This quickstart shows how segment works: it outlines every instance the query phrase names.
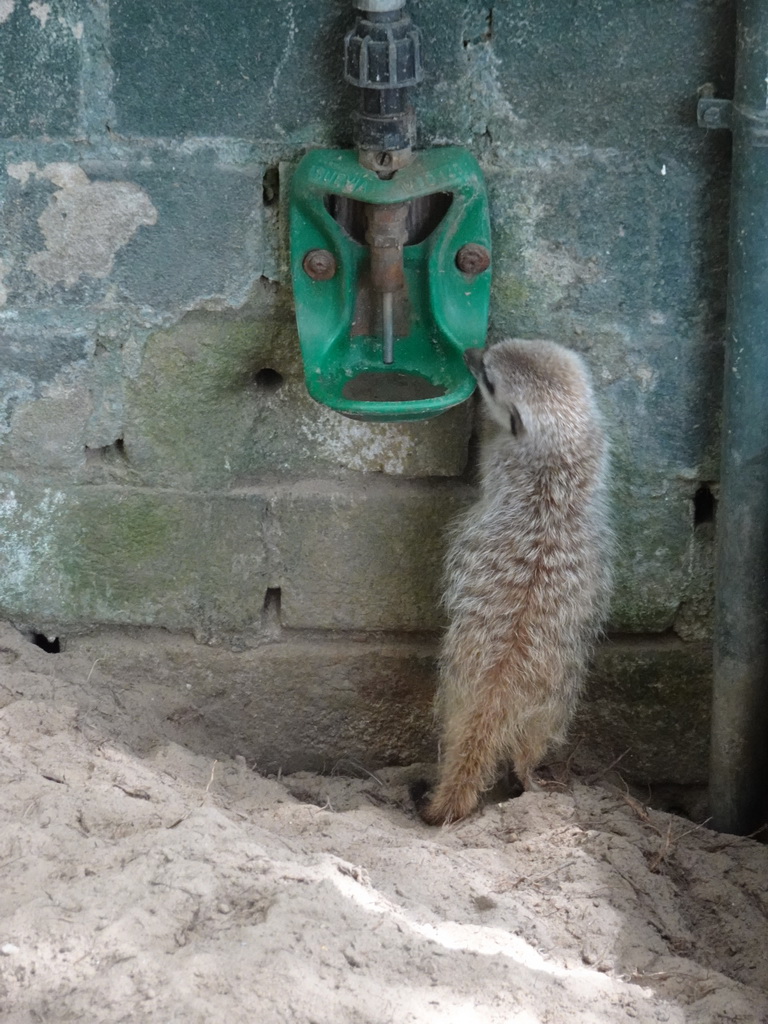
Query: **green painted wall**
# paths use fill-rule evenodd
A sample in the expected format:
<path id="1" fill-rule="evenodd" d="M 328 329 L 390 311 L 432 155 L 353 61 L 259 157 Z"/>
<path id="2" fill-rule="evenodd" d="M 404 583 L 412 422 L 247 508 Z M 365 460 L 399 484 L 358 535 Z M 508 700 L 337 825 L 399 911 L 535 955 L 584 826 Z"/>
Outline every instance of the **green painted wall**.
<path id="1" fill-rule="evenodd" d="M 340 81 L 341 42 L 351 6 L 340 0 L 179 0 L 167 6 L 146 0 L 51 0 L 40 4 L 3 0 L 0 20 L 0 614 L 28 629 L 66 635 L 105 625 L 165 627 L 240 649 L 299 642 L 322 662 L 329 642 L 391 643 L 405 679 L 412 668 L 406 646 L 441 627 L 435 599 L 445 523 L 472 494 L 472 405 L 421 425 L 364 425 L 312 404 L 304 390 L 286 266 L 285 199 L 291 168 L 310 145 L 349 145 L 353 98 Z M 616 636 L 593 693 L 608 748 L 618 720 L 646 722 L 636 772 L 660 777 L 658 729 L 674 740 L 677 724 L 654 694 L 658 684 L 694 703 L 699 722 L 689 768 L 667 773 L 692 782 L 704 772 L 713 523 L 705 505 L 694 516 L 694 497 L 704 484 L 716 491 L 728 195 L 728 137 L 696 127 L 696 99 L 703 85 L 730 96 L 733 25 L 732 0 L 510 0 L 492 6 L 465 0 L 413 0 L 408 7 L 424 33 L 426 82 L 415 95 L 422 145 L 458 144 L 470 147 L 482 164 L 490 192 L 495 254 L 490 335 L 550 336 L 583 352 L 592 366 L 613 439 L 618 565 L 611 629 Z M 281 374 L 281 384 L 258 376 L 265 367 Z"/>

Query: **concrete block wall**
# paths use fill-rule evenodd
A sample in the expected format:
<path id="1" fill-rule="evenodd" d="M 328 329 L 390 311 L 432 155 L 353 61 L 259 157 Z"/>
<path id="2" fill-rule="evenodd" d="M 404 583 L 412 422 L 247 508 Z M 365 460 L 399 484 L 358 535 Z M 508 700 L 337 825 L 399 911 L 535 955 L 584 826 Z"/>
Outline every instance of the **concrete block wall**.
<path id="1" fill-rule="evenodd" d="M 314 404 L 306 395 L 286 269 L 286 186 L 292 167 L 308 147 L 350 145 L 352 97 L 339 79 L 341 42 L 352 4 L 303 0 L 180 0 L 165 6 L 143 0 L 3 0 L 0 20 L 0 615 L 29 631 L 56 635 L 75 646 L 96 629 L 160 627 L 212 646 L 208 677 L 227 676 L 232 657 L 246 657 L 252 683 L 227 705 L 241 748 L 249 719 L 266 721 L 285 687 L 295 713 L 272 730 L 268 755 L 256 728 L 247 753 L 300 768 L 296 740 L 317 722 L 317 685 L 303 710 L 298 695 L 313 672 L 357 697 L 328 683 L 327 751 L 316 738 L 312 765 L 351 744 L 377 762 L 434 754 L 423 669 L 441 624 L 437 601 L 446 523 L 473 494 L 473 403 L 422 424 L 365 425 Z M 619 554 L 610 643 L 601 653 L 581 727 L 605 758 L 628 736 L 627 770 L 652 780 L 702 781 L 705 767 L 712 550 L 727 225 L 728 139 L 695 127 L 696 92 L 708 82 L 717 95 L 730 95 L 733 14 L 731 0 L 633 0 L 610 7 L 598 2 L 411 0 L 410 9 L 423 31 L 427 80 L 416 95 L 422 145 L 465 144 L 480 158 L 489 186 L 495 243 L 491 335 L 552 336 L 584 353 L 592 366 L 612 434 Z M 366 716 L 372 694 L 399 679 L 374 730 Z M 350 649 L 355 671 L 330 653 Z"/>

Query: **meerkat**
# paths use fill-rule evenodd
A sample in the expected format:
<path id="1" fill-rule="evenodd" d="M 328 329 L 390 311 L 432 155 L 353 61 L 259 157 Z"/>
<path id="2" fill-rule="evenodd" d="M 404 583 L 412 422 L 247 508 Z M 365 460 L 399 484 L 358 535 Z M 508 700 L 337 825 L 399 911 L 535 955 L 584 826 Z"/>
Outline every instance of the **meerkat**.
<path id="1" fill-rule="evenodd" d="M 436 712 L 442 728 L 439 779 L 431 800 L 420 807 L 423 819 L 432 825 L 461 820 L 476 808 L 482 792 L 493 784 L 501 763 L 511 763 L 525 789 L 536 788 L 534 771 L 551 745 L 563 741 L 582 686 L 590 651 L 605 619 L 610 586 L 609 558 L 610 540 L 606 499 L 607 447 L 587 368 L 578 355 L 553 342 L 510 339 L 484 349 L 468 349 L 464 356 L 482 394 L 486 422 L 480 450 L 480 499 L 456 522 L 446 559 L 444 602 L 449 624 L 442 644 Z"/>

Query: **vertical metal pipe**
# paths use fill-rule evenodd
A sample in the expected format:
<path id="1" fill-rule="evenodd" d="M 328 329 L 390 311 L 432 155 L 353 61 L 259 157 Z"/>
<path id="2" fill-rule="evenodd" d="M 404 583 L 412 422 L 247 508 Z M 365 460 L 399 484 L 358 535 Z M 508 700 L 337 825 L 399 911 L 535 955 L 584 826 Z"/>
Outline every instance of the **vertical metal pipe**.
<path id="1" fill-rule="evenodd" d="M 393 304 L 394 296 L 392 292 L 385 292 L 382 296 L 382 301 L 381 305 L 382 315 L 383 359 L 383 364 L 392 364 L 394 360 L 394 313 Z"/>
<path id="2" fill-rule="evenodd" d="M 768 816 L 768 3 L 764 0 L 737 0 L 736 84 L 732 111 L 733 157 L 720 503 L 718 511 L 714 680 L 710 791 L 712 826 L 719 830 L 745 835 L 760 827 Z"/>

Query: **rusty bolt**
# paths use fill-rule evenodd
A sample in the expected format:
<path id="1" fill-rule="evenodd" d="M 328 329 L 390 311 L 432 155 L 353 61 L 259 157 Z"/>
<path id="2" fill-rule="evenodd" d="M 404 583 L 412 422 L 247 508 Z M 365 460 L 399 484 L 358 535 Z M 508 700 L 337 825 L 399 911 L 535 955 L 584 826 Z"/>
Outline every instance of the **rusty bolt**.
<path id="1" fill-rule="evenodd" d="M 306 253 L 302 265 L 304 270 L 309 277 L 317 281 L 324 281 L 332 279 L 336 272 L 337 267 L 336 260 L 332 253 L 325 249 L 312 249 Z"/>
<path id="2" fill-rule="evenodd" d="M 488 249 L 481 245 L 474 243 L 469 243 L 462 246 L 459 250 L 456 256 L 456 265 L 460 271 L 467 274 L 476 275 L 484 271 L 490 266 L 491 258 Z"/>

